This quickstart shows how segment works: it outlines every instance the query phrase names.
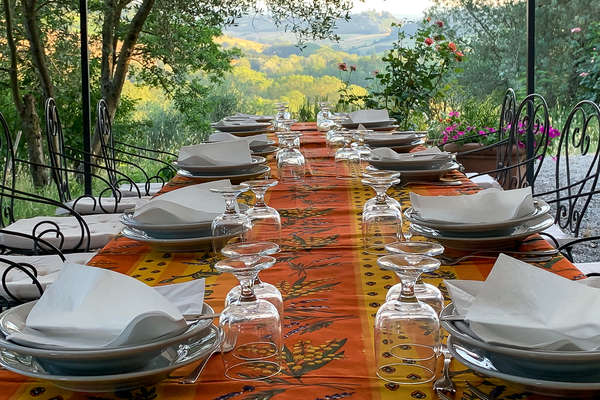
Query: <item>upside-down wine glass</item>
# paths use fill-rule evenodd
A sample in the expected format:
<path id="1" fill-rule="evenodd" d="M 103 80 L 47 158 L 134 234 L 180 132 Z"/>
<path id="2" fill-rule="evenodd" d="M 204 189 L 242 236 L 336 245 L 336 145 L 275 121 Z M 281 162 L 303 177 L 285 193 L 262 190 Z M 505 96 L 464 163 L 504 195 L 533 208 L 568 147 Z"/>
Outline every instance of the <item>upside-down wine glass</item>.
<path id="1" fill-rule="evenodd" d="M 320 110 L 317 115 L 317 127 L 319 131 L 327 131 L 332 127 L 333 123 L 330 118 L 330 114 L 329 103 L 325 102 L 320 102 L 318 103 Z"/>
<path id="2" fill-rule="evenodd" d="M 365 251 L 374 254 L 385 254 L 384 246 L 389 243 L 395 242 L 402 239 L 402 218 L 401 211 L 396 207 L 389 204 L 385 195 L 390 186 L 399 183 L 399 179 L 387 180 L 382 180 L 370 178 L 365 178 L 360 182 L 373 188 L 376 193 L 375 203 L 369 208 L 363 208 L 362 220 L 363 242 Z"/>
<path id="3" fill-rule="evenodd" d="M 415 296 L 414 287 L 416 281 L 423 272 L 431 272 L 439 267 L 440 262 L 434 258 L 416 255 L 398 254 L 380 257 L 377 262 L 380 267 L 386 269 L 394 271 L 402 281 L 402 291 L 398 297 L 387 301 L 380 307 L 376 315 L 374 332 L 375 344 L 375 356 L 377 368 L 376 375 L 385 381 L 397 384 L 422 384 L 432 381 L 435 377 L 437 359 L 440 349 L 440 325 L 438 316 L 431 306 L 421 301 Z"/>
<path id="4" fill-rule="evenodd" d="M 302 153 L 294 145 L 294 141 L 299 137 L 298 132 L 293 132 L 281 133 L 279 136 L 280 143 L 283 147 L 277 154 L 277 162 L 279 177 L 282 181 L 298 181 L 303 179 L 305 174 L 305 159 Z"/>
<path id="5" fill-rule="evenodd" d="M 363 173 L 363 177 L 369 179 L 377 180 L 383 182 L 396 180 L 400 178 L 401 173 L 397 171 L 379 170 L 366 168 L 368 169 Z M 396 207 L 400 211 L 402 211 L 400 202 L 385 193 L 384 192 L 385 201 L 391 206 Z M 373 197 L 366 202 L 362 210 L 367 210 L 371 208 L 377 201 L 377 197 Z"/>
<path id="6" fill-rule="evenodd" d="M 232 273 L 240 282 L 240 296 L 226 307 L 221 314 L 219 321 L 220 326 L 223 330 L 224 339 L 221 345 L 221 352 L 225 370 L 225 376 L 234 380 L 257 380 L 266 379 L 276 374 L 281 370 L 280 357 L 282 347 L 281 328 L 281 319 L 276 307 L 268 301 L 258 298 L 253 289 L 253 284 L 259 271 L 271 267 L 276 261 L 273 257 L 251 255 L 221 260 L 215 264 L 215 268 L 222 273 Z"/>
<path id="7" fill-rule="evenodd" d="M 229 245 L 222 249 L 221 252 L 224 256 L 232 258 L 243 256 L 263 256 L 276 254 L 279 250 L 279 246 L 275 243 L 271 242 L 247 242 L 243 243 L 237 243 Z M 274 285 L 264 282 L 260 278 L 258 273 L 253 286 L 254 292 L 257 298 L 266 300 L 273 304 L 278 311 L 281 320 L 283 321 L 283 301 L 281 293 Z M 226 297 L 225 304 L 226 306 L 237 300 L 240 296 L 242 287 L 238 285 L 229 291 Z"/>
<path id="8" fill-rule="evenodd" d="M 443 254 L 444 250 L 443 246 L 437 243 L 422 241 L 400 241 L 384 246 L 389 253 L 396 254 L 408 254 L 435 257 Z M 424 282 L 421 276 L 417 281 L 414 287 L 415 295 L 419 300 L 428 304 L 435 310 L 438 316 L 444 306 L 444 298 L 440 290 L 435 286 Z M 389 289 L 386 297 L 386 301 L 398 298 L 402 290 L 402 283 L 400 282 Z"/>
<path id="9" fill-rule="evenodd" d="M 336 167 L 336 174 L 338 179 L 350 179 L 360 174 L 360 164 L 361 158 L 359 152 L 352 148 L 353 135 L 352 131 L 345 131 L 341 133 L 344 140 L 344 146 L 336 151 L 334 159 Z"/>
<path id="10" fill-rule="evenodd" d="M 233 237 L 237 237 L 239 241 L 245 241 L 248 233 L 252 228 L 252 224 L 250 219 L 247 215 L 238 212 L 236 205 L 238 196 L 249 189 L 248 185 L 243 184 L 239 185 L 232 185 L 228 187 L 210 188 L 211 192 L 219 193 L 225 198 L 225 212 L 217 217 L 212 221 L 211 228 L 213 239 L 213 250 L 216 252 Z"/>
<path id="11" fill-rule="evenodd" d="M 281 220 L 279 212 L 274 208 L 267 205 L 264 199 L 266 193 L 268 189 L 277 185 L 279 181 L 272 179 L 263 179 L 259 180 L 252 180 L 244 182 L 255 195 L 256 199 L 253 207 L 249 208 L 246 212 L 252 223 L 252 230 L 248 233 L 248 241 L 262 241 L 267 240 L 279 243 L 281 238 Z"/>
<path id="12" fill-rule="evenodd" d="M 348 118 L 345 115 L 333 114 L 329 117 L 333 123 L 333 124 L 329 131 L 327 132 L 326 136 L 326 140 L 329 145 L 333 146 L 337 146 L 343 144 L 344 138 L 345 137 L 341 134 L 342 130 L 341 122 Z"/>
<path id="13" fill-rule="evenodd" d="M 371 148 L 366 145 L 366 135 L 375 132 L 372 130 L 368 130 L 360 127 L 352 132 L 354 132 L 356 142 L 353 145 L 355 150 L 358 151 L 361 157 L 361 160 L 366 160 L 370 156 L 371 152 Z"/>

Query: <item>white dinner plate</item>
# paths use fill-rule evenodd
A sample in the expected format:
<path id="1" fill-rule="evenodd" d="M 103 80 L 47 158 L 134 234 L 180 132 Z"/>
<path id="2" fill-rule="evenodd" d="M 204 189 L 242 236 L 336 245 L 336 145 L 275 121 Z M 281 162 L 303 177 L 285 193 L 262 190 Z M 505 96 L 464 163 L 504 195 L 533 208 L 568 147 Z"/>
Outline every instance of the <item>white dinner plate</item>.
<path id="1" fill-rule="evenodd" d="M 212 179 L 230 179 L 234 184 L 233 180 L 241 181 L 242 180 L 248 180 L 255 177 L 262 175 L 270 171 L 270 167 L 265 165 L 259 165 L 249 169 L 237 171 L 236 172 L 219 174 L 212 173 L 210 174 L 198 173 L 194 173 L 190 171 L 183 169 L 179 169 L 177 173 L 182 176 L 191 178 Z"/>
<path id="2" fill-rule="evenodd" d="M 541 232 L 554 224 L 554 217 L 548 214 L 545 214 L 537 218 L 530 220 L 499 233 L 491 232 L 487 234 L 484 232 L 452 232 L 448 233 L 420 225 L 412 223 L 410 228 L 413 233 L 435 240 L 439 242 L 446 247 L 458 249 L 500 249 L 511 248 L 515 246 L 524 239 L 532 235 Z"/>
<path id="3" fill-rule="evenodd" d="M 44 380 L 64 389 L 81 392 L 112 392 L 132 390 L 141 387 L 155 384 L 168 377 L 172 371 L 210 356 L 219 347 L 222 340 L 222 334 L 219 328 L 211 324 L 206 334 L 188 342 L 183 346 L 179 344 L 164 347 L 136 371 L 123 373 L 86 375 L 82 374 L 67 374 L 55 371 L 52 366 L 48 366 L 36 358 L 12 351 L 6 350 L 0 352 L 0 365 L 10 371 L 39 380 Z"/>
<path id="4" fill-rule="evenodd" d="M 5 340 L 5 336 L 17 332 L 26 332 L 31 330 L 24 325 L 28 315 L 36 301 L 32 301 L 12 308 L 0 314 L 0 329 L 2 333 L 0 340 L 0 348 L 23 355 L 35 357 L 38 361 L 51 370 L 56 372 L 72 374 L 90 374 L 90 375 L 127 372 L 143 367 L 152 357 L 156 357 L 166 347 L 177 345 L 208 334 L 207 330 L 212 324 L 212 320 L 201 320 L 196 323 L 190 324 L 184 332 L 168 337 L 162 337 L 148 343 L 110 348 L 73 350 L 51 349 L 45 349 L 25 346 Z M 213 310 L 208 304 L 204 303 L 203 308 L 203 314 L 214 314 Z"/>
<path id="5" fill-rule="evenodd" d="M 210 230 L 206 232 L 206 236 L 186 238 L 161 238 L 153 237 L 142 231 L 129 227 L 125 227 L 122 232 L 122 235 L 127 238 L 138 241 L 143 242 L 160 251 L 170 252 L 197 251 L 209 249 L 213 246 L 213 241 L 217 241 L 217 248 L 223 248 L 229 241 L 237 235 L 223 236 L 212 236 Z"/>
<path id="6" fill-rule="evenodd" d="M 497 365 L 493 360 L 488 357 L 488 353 L 477 348 L 461 343 L 457 343 L 451 334 L 447 341 L 448 349 L 454 358 L 461 363 L 474 371 L 489 377 L 498 378 L 506 381 L 524 385 L 527 391 L 558 397 L 568 397 L 573 398 L 579 395 L 589 396 L 591 391 L 600 391 L 600 375 L 597 373 L 591 376 L 580 375 L 578 381 L 559 381 L 545 378 L 536 374 L 531 375 L 518 370 L 511 369 L 511 365 Z"/>
<path id="7" fill-rule="evenodd" d="M 224 132 L 229 132 L 233 134 L 240 132 L 253 132 L 266 131 L 271 125 L 271 123 L 267 122 L 243 121 L 236 122 L 230 121 L 228 125 L 224 126 L 217 126 L 217 123 L 210 125 L 215 129 Z"/>
<path id="8" fill-rule="evenodd" d="M 178 168 L 183 169 L 196 174 L 213 174 L 230 173 L 251 168 L 257 166 L 266 162 L 266 158 L 252 154 L 250 162 L 238 162 L 237 164 L 223 165 L 196 165 L 178 162 L 174 160 L 173 165 Z"/>
<path id="9" fill-rule="evenodd" d="M 428 220 L 424 219 L 411 207 L 407 208 L 404 212 L 406 219 L 412 223 L 438 230 L 445 233 L 454 232 L 485 232 L 505 230 L 528 221 L 542 216 L 548 213 L 550 207 L 545 201 L 538 199 L 533 200 L 534 210 L 531 214 L 525 216 L 512 219 L 506 221 L 491 223 L 457 223 L 441 221 Z"/>

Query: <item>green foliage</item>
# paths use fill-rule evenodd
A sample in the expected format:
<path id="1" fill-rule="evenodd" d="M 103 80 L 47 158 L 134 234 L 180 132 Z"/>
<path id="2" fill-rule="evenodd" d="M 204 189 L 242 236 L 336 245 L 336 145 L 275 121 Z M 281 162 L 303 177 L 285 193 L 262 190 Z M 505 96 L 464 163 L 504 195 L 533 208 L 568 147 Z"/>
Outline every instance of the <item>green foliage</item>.
<path id="1" fill-rule="evenodd" d="M 382 59 L 385 64 L 384 70 L 376 73 L 374 78 L 375 84 L 370 87 L 370 93 L 365 96 L 359 96 L 343 93 L 340 99 L 341 104 L 354 104 L 362 101 L 367 108 L 387 108 L 392 117 L 396 118 L 403 129 L 409 129 L 416 128 L 423 116 L 427 116 L 432 110 L 432 103 L 443 99 L 447 88 L 444 84 L 444 80 L 451 71 L 454 64 L 463 60 L 464 54 L 457 48 L 456 44 L 447 38 L 447 29 L 444 29 L 444 23 L 440 21 L 433 23 L 425 19 L 414 35 L 407 35 L 404 31 L 399 31 L 397 41 Z"/>
<path id="2" fill-rule="evenodd" d="M 576 67 L 577 78 L 579 82 L 581 94 L 583 98 L 596 102 L 600 102 L 600 61 L 598 57 L 600 46 L 600 22 L 593 22 L 582 32 L 573 32 L 577 37 L 581 36 L 581 39 L 574 39 L 579 46 L 574 63 Z"/>

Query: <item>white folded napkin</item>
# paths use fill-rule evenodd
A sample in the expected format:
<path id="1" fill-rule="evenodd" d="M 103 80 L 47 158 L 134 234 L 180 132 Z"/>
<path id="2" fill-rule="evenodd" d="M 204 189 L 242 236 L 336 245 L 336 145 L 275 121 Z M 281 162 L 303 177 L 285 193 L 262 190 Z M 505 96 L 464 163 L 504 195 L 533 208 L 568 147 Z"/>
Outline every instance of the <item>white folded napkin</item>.
<path id="1" fill-rule="evenodd" d="M 125 211 L 142 205 L 146 203 L 150 200 L 150 196 L 143 196 L 142 198 L 134 197 L 121 197 L 118 201 L 113 197 L 109 197 L 95 198 L 95 203 L 93 198 L 82 198 L 76 201 L 74 200 L 64 203 L 69 207 L 81 215 L 97 214 L 106 212 L 109 213 L 121 213 Z M 55 212 L 56 215 L 68 215 L 69 213 L 66 209 L 58 207 Z"/>
<path id="2" fill-rule="evenodd" d="M 82 235 L 82 231 L 81 226 L 76 218 L 72 216 L 55 217 L 51 216 L 36 217 L 18 220 L 5 228 L 6 231 L 18 232 L 32 235 L 34 227 L 40 223 L 45 221 L 49 221 L 58 225 L 64 238 L 64 244 L 60 246 L 60 238 L 56 238 L 56 233 L 48 232 L 41 238 L 57 247 L 66 250 L 74 250 Z M 90 249 L 97 249 L 103 247 L 116 235 L 124 228 L 120 220 L 121 214 L 98 214 L 82 216 L 90 230 Z M 33 241 L 29 239 L 12 235 L 0 233 L 0 243 L 9 247 L 21 249 L 33 249 Z M 38 226 L 36 232 L 36 236 L 48 229 L 56 229 L 53 225 L 47 224 Z M 85 249 L 87 238 L 87 233 L 84 242 L 76 249 Z"/>
<path id="3" fill-rule="evenodd" d="M 218 142 L 231 141 L 244 140 L 248 142 L 251 147 L 256 147 L 265 146 L 269 144 L 269 140 L 267 135 L 265 134 L 256 135 L 242 138 L 236 136 L 230 133 L 226 132 L 215 132 L 209 136 L 209 142 Z"/>
<path id="4" fill-rule="evenodd" d="M 475 194 L 454 196 L 426 196 L 410 193 L 410 199 L 413 209 L 418 212 L 422 219 L 455 223 L 497 223 L 532 214 L 534 210 L 531 188 L 526 188 L 504 191 L 492 188 L 483 190 Z"/>
<path id="5" fill-rule="evenodd" d="M 431 148 L 421 151 L 410 153 L 398 153 L 392 149 L 387 147 L 382 147 L 371 150 L 371 157 L 380 160 L 397 160 L 401 161 L 428 160 L 447 160 L 451 158 L 451 153 L 445 152 L 441 152 L 437 147 Z"/>
<path id="6" fill-rule="evenodd" d="M 140 193 L 143 197 L 147 195 L 151 196 L 159 192 L 163 188 L 164 184 L 161 182 L 150 182 L 148 189 L 148 193 L 146 193 L 146 184 L 141 182 L 136 184 L 137 188 L 139 188 Z M 138 197 L 138 193 L 135 186 L 128 184 L 121 184 L 118 189 L 122 197 Z"/>
<path id="7" fill-rule="evenodd" d="M 253 119 L 245 119 L 243 120 L 234 120 L 230 121 L 226 120 L 222 120 L 212 125 L 214 127 L 218 129 L 220 128 L 235 127 L 245 127 L 250 129 L 255 128 L 265 127 L 269 126 L 269 123 L 262 122 L 258 122 Z"/>
<path id="8" fill-rule="evenodd" d="M 153 225 L 172 224 L 180 224 L 204 222 L 210 222 L 217 216 L 223 213 L 225 209 L 225 202 L 223 196 L 218 193 L 211 192 L 209 188 L 221 188 L 231 186 L 231 182 L 227 179 L 192 185 L 168 192 L 154 198 L 147 203 L 140 207 L 135 209 L 133 217 L 137 222 Z"/>
<path id="9" fill-rule="evenodd" d="M 519 347 L 553 350 L 600 350 L 600 315 L 597 311 L 600 306 L 600 290 L 594 280 L 585 279 L 581 282 L 591 286 L 579 283 L 505 255 L 501 253 L 485 282 L 480 283 L 445 281 L 459 314 L 463 314 L 471 329 L 478 337 L 487 342 Z"/>
<path id="10" fill-rule="evenodd" d="M 349 114 L 350 120 L 355 123 L 360 123 L 381 122 L 390 120 L 388 110 L 382 110 L 368 109 L 366 110 L 361 110 L 355 111 Z"/>
<path id="11" fill-rule="evenodd" d="M 31 310 L 26 320 L 26 328 L 21 332 L 8 336 L 7 339 L 24 345 L 47 348 L 55 347 L 77 349 L 107 348 L 144 343 L 166 335 L 173 335 L 188 328 L 182 313 L 200 314 L 202 310 L 204 290 L 204 280 L 198 280 L 157 290 L 132 277 L 105 269 L 66 263 L 55 284 L 50 285 Z M 182 305 L 181 309 L 172 301 L 181 301 Z M 172 290 L 170 299 L 164 296 Z"/>
<path id="12" fill-rule="evenodd" d="M 11 266 L 3 262 L 3 259 L 17 263 L 24 263 L 34 266 L 37 272 L 37 279 L 44 290 L 47 286 L 55 281 L 65 263 L 58 255 L 34 255 L 30 256 L 8 255 L 0 255 L 0 277 L 4 274 L 5 270 Z M 41 297 L 37 287 L 27 275 L 14 267 L 6 276 L 6 283 L 9 290 L 12 295 L 22 300 L 31 300 Z M 97 253 L 72 253 L 64 255 L 67 263 L 86 264 Z M 7 294 L 1 284 L 0 287 L 0 295 L 7 297 Z"/>
<path id="13" fill-rule="evenodd" d="M 409 142 L 418 138 L 419 136 L 416 134 L 411 134 L 395 135 L 388 133 L 371 133 L 367 134 L 365 139 L 368 141 L 378 142 L 395 141 L 401 140 Z"/>
<path id="14" fill-rule="evenodd" d="M 211 143 L 207 143 L 182 147 L 179 152 L 178 162 L 183 165 L 198 166 L 217 166 L 238 165 L 246 162 L 250 164 L 252 160 L 248 141 L 244 140 L 231 141 Z"/>

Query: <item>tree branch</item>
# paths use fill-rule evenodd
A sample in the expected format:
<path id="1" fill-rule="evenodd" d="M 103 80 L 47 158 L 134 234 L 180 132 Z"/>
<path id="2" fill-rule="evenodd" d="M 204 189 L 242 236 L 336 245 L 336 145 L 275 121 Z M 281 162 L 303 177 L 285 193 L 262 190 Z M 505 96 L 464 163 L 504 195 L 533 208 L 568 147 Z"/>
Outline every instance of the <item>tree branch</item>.
<path id="1" fill-rule="evenodd" d="M 38 74 L 44 95 L 47 98 L 54 97 L 53 88 L 46 60 L 46 56 L 40 35 L 36 7 L 36 0 L 22 0 L 24 19 L 24 23 L 28 40 L 30 45 L 30 51 L 33 62 Z"/>
<path id="2" fill-rule="evenodd" d="M 9 71 L 11 92 L 14 102 L 19 114 L 22 114 L 24 107 L 20 94 L 18 78 L 17 50 L 13 34 L 13 6 L 10 2 L 10 0 L 3 0 L 7 37 L 7 41 L 9 49 L 10 67 Z"/>
<path id="3" fill-rule="evenodd" d="M 133 50 L 137 42 L 139 35 L 148 16 L 156 0 L 144 0 L 132 20 L 120 51 L 112 82 L 112 91 L 110 101 L 116 108 L 127 73 Z"/>

